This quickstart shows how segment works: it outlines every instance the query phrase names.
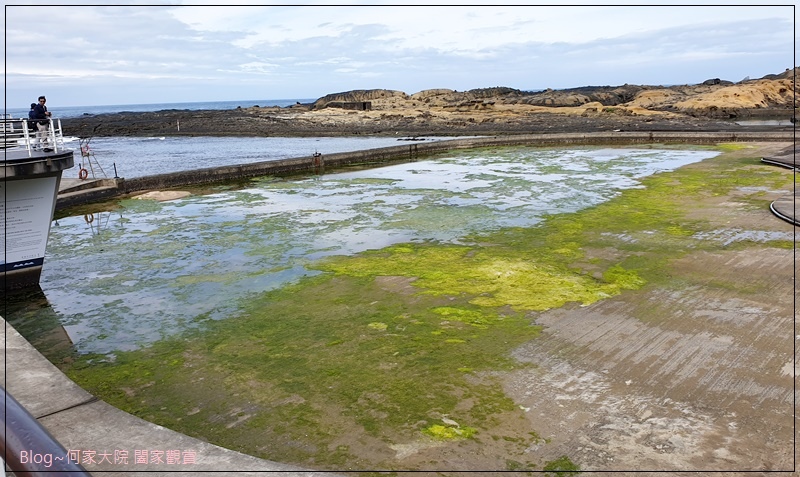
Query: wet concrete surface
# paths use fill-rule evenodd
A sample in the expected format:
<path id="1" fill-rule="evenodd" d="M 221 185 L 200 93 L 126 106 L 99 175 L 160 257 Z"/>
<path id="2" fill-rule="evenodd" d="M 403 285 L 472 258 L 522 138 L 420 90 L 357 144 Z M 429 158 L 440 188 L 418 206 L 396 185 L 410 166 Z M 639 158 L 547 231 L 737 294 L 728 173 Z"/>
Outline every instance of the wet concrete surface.
<path id="1" fill-rule="evenodd" d="M 68 452 L 73 462 L 78 462 L 90 473 L 97 472 L 107 476 L 127 476 L 137 472 L 145 472 L 153 476 L 168 476 L 180 472 L 223 472 L 230 475 L 259 475 L 263 472 L 289 477 L 313 477 L 323 473 L 260 459 L 213 445 L 148 422 L 113 407 L 91 395 L 69 379 L 3 320 L 3 338 L 5 353 L 0 357 L 3 361 L 2 378 L 6 391 L 25 407 Z M 40 465 L 25 469 L 11 469 L 19 471 L 47 472 L 46 459 Z M 30 450 L 40 454 L 33 443 Z M 67 456 L 51 456 L 58 459 Z"/>
<path id="2" fill-rule="evenodd" d="M 792 248 L 750 247 L 743 251 L 733 248 L 715 252 L 695 251 L 671 264 L 670 273 L 681 287 L 667 287 L 622 295 L 584 307 L 568 307 L 543 312 L 535 321 L 545 327 L 542 336 L 517 349 L 514 356 L 525 362 L 536 363 L 536 368 L 508 373 L 504 389 L 527 410 L 528 418 L 554 439 L 546 453 L 572 455 L 582 462 L 582 469 L 622 472 L 636 470 L 635 475 L 656 475 L 668 468 L 677 476 L 701 471 L 736 477 L 746 472 L 791 471 L 796 460 L 794 392 L 798 366 L 794 333 L 797 266 Z M 721 230 L 716 239 L 727 245 L 769 234 L 797 234 L 795 227 L 774 217 L 766 210 L 741 207 L 735 195 L 708 200 L 690 216 L 712 221 Z M 770 191 L 773 198 L 787 191 Z"/>

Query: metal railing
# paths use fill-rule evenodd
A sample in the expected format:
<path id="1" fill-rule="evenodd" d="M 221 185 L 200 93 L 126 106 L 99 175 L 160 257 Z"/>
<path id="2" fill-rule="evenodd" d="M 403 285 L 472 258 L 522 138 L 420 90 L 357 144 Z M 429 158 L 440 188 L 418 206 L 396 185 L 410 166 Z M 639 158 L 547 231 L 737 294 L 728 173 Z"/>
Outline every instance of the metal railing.
<path id="1" fill-rule="evenodd" d="M 72 459 L 67 450 L 14 398 L 4 388 L 0 387 L 0 398 L 3 402 L 0 413 L 4 427 L 0 441 L 0 456 L 14 475 L 20 477 L 40 477 L 56 475 L 74 477 L 92 477 L 79 463 Z"/>
<path id="2" fill-rule="evenodd" d="M 16 119 L 5 117 L 0 124 L 0 131 L 3 137 L 2 148 L 7 149 L 23 149 L 27 151 L 29 157 L 32 157 L 34 152 L 39 151 L 56 153 L 65 149 L 64 142 L 63 132 L 60 119 L 56 118 L 48 118 L 48 126 L 46 134 L 38 130 L 38 126 L 34 125 L 40 120 L 31 120 L 24 118 Z"/>

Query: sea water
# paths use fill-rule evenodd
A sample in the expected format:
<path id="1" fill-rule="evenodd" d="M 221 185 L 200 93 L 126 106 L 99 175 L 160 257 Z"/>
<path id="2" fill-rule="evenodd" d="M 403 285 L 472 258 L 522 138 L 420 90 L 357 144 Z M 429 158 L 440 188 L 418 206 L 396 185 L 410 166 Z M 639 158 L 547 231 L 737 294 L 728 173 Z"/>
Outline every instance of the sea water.
<path id="1" fill-rule="evenodd" d="M 53 118 L 74 118 L 86 115 L 93 115 L 126 112 L 147 112 L 167 110 L 224 110 L 235 109 L 239 107 L 246 108 L 255 106 L 264 107 L 278 106 L 285 107 L 301 103 L 313 103 L 317 99 L 265 99 L 259 100 L 212 101 L 206 102 L 164 103 L 87 106 L 59 106 L 56 100 L 48 100 L 48 109 L 52 114 Z M 28 117 L 29 104 L 5 110 L 13 118 Z"/>

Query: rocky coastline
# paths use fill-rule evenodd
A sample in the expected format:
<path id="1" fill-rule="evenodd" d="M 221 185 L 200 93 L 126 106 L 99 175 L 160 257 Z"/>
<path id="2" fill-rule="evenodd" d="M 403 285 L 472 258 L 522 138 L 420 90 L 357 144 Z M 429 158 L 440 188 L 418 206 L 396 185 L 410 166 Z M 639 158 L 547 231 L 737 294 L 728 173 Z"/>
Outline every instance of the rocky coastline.
<path id="1" fill-rule="evenodd" d="M 615 86 L 589 86 L 571 89 L 530 92 L 504 87 L 485 88 L 460 92 L 447 89 L 426 90 L 410 95 L 400 91 L 379 89 L 351 91 L 326 95 L 312 103 L 282 107 L 260 107 L 256 105 L 244 105 L 232 110 L 166 110 L 151 112 L 92 115 L 61 120 L 65 133 L 82 137 L 97 136 L 277 136 L 292 137 L 355 136 L 359 135 L 408 137 L 446 135 L 498 135 L 577 132 L 628 131 L 732 131 L 757 128 L 794 128 L 795 70 L 788 69 L 783 73 L 735 83 L 714 78 L 695 85 L 663 86 L 631 85 Z M 744 126 L 740 123 L 747 120 L 757 124 Z"/>

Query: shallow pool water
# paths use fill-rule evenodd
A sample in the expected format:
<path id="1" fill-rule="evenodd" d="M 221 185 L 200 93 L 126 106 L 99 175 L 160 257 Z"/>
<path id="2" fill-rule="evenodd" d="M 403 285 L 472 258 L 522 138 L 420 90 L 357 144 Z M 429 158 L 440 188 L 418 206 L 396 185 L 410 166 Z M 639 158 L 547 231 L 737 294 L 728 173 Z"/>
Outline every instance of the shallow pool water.
<path id="1" fill-rule="evenodd" d="M 105 353 L 136 348 L 211 319 L 222 319 L 236 312 L 248 295 L 279 287 L 302 276 L 320 273 L 308 267 L 309 262 L 333 254 L 353 254 L 402 242 L 419 241 L 460 242 L 468 236 L 507 227 L 530 227 L 547 214 L 567 214 L 605 201 L 627 188 L 639 187 L 638 178 L 716 156 L 717 152 L 700 150 L 624 149 L 587 148 L 563 150 L 527 148 L 505 148 L 456 152 L 443 157 L 376 168 L 345 171 L 292 179 L 258 178 L 243 187 L 220 186 L 215 192 L 162 203 L 131 199 L 123 200 L 115 211 L 61 218 L 53 223 L 41 282 L 47 304 L 35 313 L 58 321 L 78 351 Z M 14 323 L 14 305 L 8 320 Z"/>

